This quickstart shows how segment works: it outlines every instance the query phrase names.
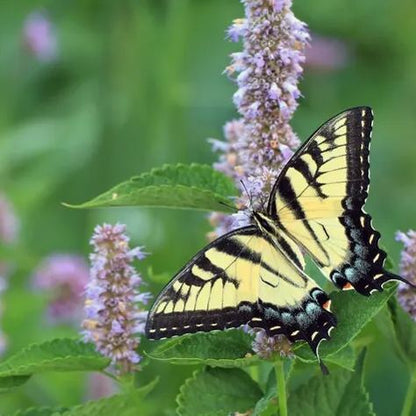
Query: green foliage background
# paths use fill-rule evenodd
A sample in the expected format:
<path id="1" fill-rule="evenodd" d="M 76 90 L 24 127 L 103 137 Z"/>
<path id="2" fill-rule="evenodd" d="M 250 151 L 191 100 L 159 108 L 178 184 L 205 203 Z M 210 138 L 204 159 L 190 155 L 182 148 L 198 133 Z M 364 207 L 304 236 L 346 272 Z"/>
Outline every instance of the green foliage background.
<path id="1" fill-rule="evenodd" d="M 9 354 L 31 343 L 61 336 L 74 336 L 77 332 L 67 327 L 49 327 L 43 317 L 46 298 L 31 293 L 29 279 L 32 270 L 43 256 L 55 252 L 76 252 L 87 255 L 89 238 L 95 224 L 106 221 L 126 223 L 134 242 L 145 246 L 152 255 L 140 265 L 142 274 L 148 276 L 150 266 L 155 276 L 150 287 L 155 293 L 180 266 L 201 247 L 210 228 L 205 213 L 173 210 L 120 208 L 71 211 L 60 202 L 81 203 L 130 177 L 165 163 L 212 163 L 215 159 L 206 138 L 221 138 L 223 124 L 237 115 L 230 99 L 236 87 L 221 73 L 229 61 L 228 54 L 241 48 L 224 40 L 226 29 L 233 19 L 242 16 L 243 10 L 238 0 L 201 0 L 47 1 L 0 1 L 0 187 L 13 201 L 21 221 L 20 241 L 16 250 L 1 248 L 0 257 L 14 260 L 16 267 L 6 294 L 3 327 L 9 338 Z M 416 103 L 416 29 L 414 25 L 416 3 L 406 0 L 367 1 L 316 0 L 312 2 L 295 1 L 294 7 L 297 17 L 308 23 L 313 33 L 340 39 L 349 46 L 350 57 L 345 68 L 329 72 L 319 72 L 307 68 L 300 88 L 304 96 L 292 124 L 303 140 L 322 122 L 343 109 L 357 105 L 371 105 L 375 112 L 371 167 L 372 183 L 368 206 L 376 227 L 383 233 L 383 244 L 396 262 L 400 246 L 394 242 L 394 230 L 415 228 L 416 172 Z M 367 357 L 366 384 L 378 415 L 398 415 L 408 381 L 407 372 L 375 324 L 366 326 L 364 337 L 371 341 Z M 24 386 L 0 399 L 0 415 L 34 405 L 69 406 L 82 402 L 87 389 L 84 374 L 37 375 Z M 39 63 L 22 48 L 22 25 L 28 13 L 44 8 L 56 26 L 60 57 L 52 64 Z M 156 404 L 164 403 L 167 415 L 175 407 L 174 398 L 185 375 L 190 376 L 195 368 L 152 363 L 141 374 L 144 385 L 160 375 L 160 383 L 149 397 L 147 415 L 160 414 Z M 143 341 L 143 349 L 151 349 L 150 343 Z"/>

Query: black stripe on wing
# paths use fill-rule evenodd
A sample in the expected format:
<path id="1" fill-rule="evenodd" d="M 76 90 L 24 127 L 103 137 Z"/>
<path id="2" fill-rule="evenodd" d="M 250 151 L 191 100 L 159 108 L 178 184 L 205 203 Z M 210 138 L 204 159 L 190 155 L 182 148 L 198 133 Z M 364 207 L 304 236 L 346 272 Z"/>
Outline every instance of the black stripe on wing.
<path id="1" fill-rule="evenodd" d="M 373 119 L 373 115 L 371 109 L 367 107 L 363 107 L 349 112 L 347 116 L 346 127 L 347 125 L 347 155 L 348 167 L 347 174 L 348 178 L 347 187 L 347 195 L 343 202 L 344 208 L 348 210 L 356 210 L 361 211 L 368 195 L 369 179 L 369 149 L 371 138 L 371 134 Z"/>
<path id="2" fill-rule="evenodd" d="M 174 312 L 167 314 L 157 314 L 153 316 L 151 321 L 149 320 L 146 327 L 146 334 L 149 339 L 157 340 L 190 333 L 207 332 L 239 327 L 249 322 L 253 315 L 252 310 L 258 306 L 243 302 L 235 308 L 229 307 L 216 310 L 205 311 L 179 312 Z"/>
<path id="3" fill-rule="evenodd" d="M 347 209 L 361 209 L 366 199 L 369 182 L 369 149 L 373 117 L 371 107 L 357 107 L 342 112 L 319 127 L 311 136 L 296 152 L 283 168 L 273 187 L 268 204 L 267 211 L 272 218 L 278 217 L 276 202 L 276 194 L 281 194 L 299 218 L 302 218 L 302 212 L 296 200 L 297 196 L 294 192 L 289 179 L 286 175 L 289 168 L 293 168 L 302 174 L 309 186 L 316 190 L 318 195 L 325 199 L 326 195 L 320 190 L 319 175 L 319 168 L 330 160 L 324 160 L 320 146 L 324 144 L 328 146 L 325 152 L 331 151 L 338 147 L 335 142 L 339 137 L 335 132 L 337 122 L 345 119 L 347 131 L 346 135 L 347 163 L 347 195 L 343 203 Z M 302 155 L 310 155 L 318 167 L 316 176 L 312 174 L 309 168 L 301 158 Z M 315 139 L 322 136 L 325 140 L 318 144 Z"/>
<path id="4" fill-rule="evenodd" d="M 352 211 L 345 211 L 343 217 L 339 220 L 345 226 L 345 231 L 349 241 L 349 249 L 350 255 L 347 261 L 331 272 L 330 277 L 334 284 L 341 289 L 346 290 L 354 288 L 358 292 L 363 295 L 368 296 L 377 291 L 383 291 L 384 284 L 390 281 L 399 281 L 404 282 L 413 286 L 412 284 L 401 277 L 385 270 L 384 265 L 387 255 L 378 245 L 380 237 L 380 233 L 373 228 L 371 224 L 371 218 L 367 213 Z"/>
<path id="5" fill-rule="evenodd" d="M 248 322 L 253 315 L 253 309 L 258 305 L 243 301 L 233 307 L 229 306 L 213 309 L 195 309 L 197 300 L 193 309 L 184 308 L 180 311 L 171 310 L 166 313 L 166 309 L 169 304 L 174 306 L 178 301 L 186 299 L 192 289 L 198 291 L 197 297 L 207 286 L 211 293 L 217 281 L 221 280 L 222 284 L 232 284 L 238 290 L 239 282 L 228 275 L 226 269 L 213 264 L 205 254 L 213 248 L 236 259 L 241 258 L 249 260 L 255 264 L 259 264 L 261 260 L 260 256 L 233 237 L 242 236 L 261 236 L 259 229 L 253 225 L 245 228 L 238 229 L 219 238 L 198 252 L 184 268 L 175 275 L 159 295 L 152 307 L 146 325 L 145 331 L 148 339 L 159 339 L 187 333 L 204 332 L 221 329 L 238 327 Z M 193 273 L 192 269 L 195 265 L 204 272 L 210 273 L 211 277 L 207 280 Z M 182 289 L 188 285 L 188 291 L 183 294 Z M 165 304 L 163 310 L 159 311 L 159 306 Z"/>
<path id="6" fill-rule="evenodd" d="M 330 275 L 331 280 L 339 287 L 343 289 L 355 289 L 360 293 L 367 296 L 374 291 L 381 291 L 384 284 L 389 281 L 393 280 L 405 282 L 411 284 L 401 277 L 388 272 L 384 268 L 386 253 L 377 246 L 380 235 L 371 225 L 371 217 L 364 212 L 363 208 L 368 195 L 369 179 L 369 151 L 373 118 L 372 110 L 368 107 L 358 107 L 342 112 L 324 124 L 308 139 L 288 162 L 277 179 L 272 191 L 268 206 L 268 211 L 271 217 L 275 219 L 285 231 L 284 225 L 280 219 L 277 210 L 281 208 L 276 206 L 276 196 L 280 197 L 291 210 L 298 220 L 302 222 L 323 253 L 328 254 L 327 248 L 331 245 L 331 240 L 320 241 L 315 234 L 308 218 L 299 201 L 287 172 L 291 168 L 296 169 L 303 177 L 310 187 L 316 191 L 317 197 L 325 200 L 328 196 L 321 191 L 319 179 L 321 175 L 328 175 L 329 171 L 319 169 L 330 161 L 326 157 L 325 161 L 323 154 L 334 150 L 341 147 L 345 147 L 346 155 L 339 155 L 335 157 L 344 157 L 346 164 L 346 193 L 341 202 L 342 212 L 338 219 L 349 241 L 348 253 L 343 263 L 336 266 Z M 337 124 L 345 120 L 346 130 L 345 134 L 346 144 L 337 145 L 336 141 L 339 137 Z M 310 168 L 302 159 L 302 155 L 309 155 L 317 167 L 313 176 Z M 326 265 L 315 259 L 322 268 Z M 323 225 L 324 232 L 328 235 Z"/>

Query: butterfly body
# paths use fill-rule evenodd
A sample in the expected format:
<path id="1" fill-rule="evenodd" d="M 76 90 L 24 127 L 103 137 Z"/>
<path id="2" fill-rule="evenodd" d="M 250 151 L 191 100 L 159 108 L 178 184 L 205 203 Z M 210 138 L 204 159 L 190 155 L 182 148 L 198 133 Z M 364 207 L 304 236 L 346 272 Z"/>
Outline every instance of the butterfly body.
<path id="1" fill-rule="evenodd" d="M 406 280 L 383 269 L 386 253 L 378 247 L 379 233 L 372 228 L 370 216 L 363 210 L 369 183 L 369 145 L 373 117 L 370 107 L 357 107 L 339 114 L 320 127 L 297 151 L 282 170 L 271 192 L 266 212 L 253 212 L 251 225 L 233 231 L 219 238 L 197 253 L 178 273 L 161 292 L 150 311 L 146 327 L 147 336 L 153 340 L 188 333 L 237 327 L 246 324 L 254 328 L 262 328 L 271 336 L 283 333 L 291 341 L 306 340 L 317 356 L 320 341 L 330 338 L 330 333 L 336 324 L 336 319 L 330 310 L 330 298 L 305 272 L 304 253 L 311 257 L 325 276 L 339 288 L 346 290 L 353 289 L 366 296 L 381 290 L 385 282 Z"/>

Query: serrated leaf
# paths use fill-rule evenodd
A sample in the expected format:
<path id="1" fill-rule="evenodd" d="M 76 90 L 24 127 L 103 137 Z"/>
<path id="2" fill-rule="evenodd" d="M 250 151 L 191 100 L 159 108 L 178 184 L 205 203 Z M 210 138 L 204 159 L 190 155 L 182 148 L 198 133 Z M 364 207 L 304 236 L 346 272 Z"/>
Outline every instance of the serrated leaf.
<path id="1" fill-rule="evenodd" d="M 251 348 L 252 336 L 240 330 L 231 329 L 231 330 L 206 333 L 201 333 L 186 335 L 166 341 L 152 352 L 147 354 L 150 358 L 174 364 L 187 365 L 204 364 L 213 367 L 222 367 L 226 368 L 237 367 L 244 367 L 256 363 L 260 360 L 257 355 L 252 355 Z"/>
<path id="2" fill-rule="evenodd" d="M 230 369 L 206 367 L 204 370 L 196 371 L 193 376 L 187 380 L 180 390 L 180 394 L 177 398 L 178 407 L 176 412 L 181 416 L 227 416 L 233 412 L 238 412 L 242 413 L 253 408 L 262 396 L 262 392 L 256 382 L 250 378 L 248 374 L 240 369 L 234 368 Z"/>
<path id="3" fill-rule="evenodd" d="M 145 386 L 133 390 L 124 394 L 120 394 L 94 401 L 90 401 L 84 404 L 75 406 L 60 414 L 64 416 L 130 416 L 144 414 L 142 405 L 143 399 L 155 386 L 158 382 L 158 378 L 157 378 Z"/>
<path id="4" fill-rule="evenodd" d="M 338 352 L 353 340 L 359 334 L 361 330 L 382 308 L 395 291 L 397 285 L 394 284 L 380 293 L 375 293 L 367 298 L 353 291 L 347 292 L 335 292 L 331 294 L 332 306 L 332 310 L 337 318 L 338 323 L 336 328 L 332 331 L 330 340 L 322 343 L 319 349 L 320 358 L 326 358 Z M 295 349 L 295 354 L 301 359 L 307 361 L 317 361 L 307 343 Z"/>
<path id="5" fill-rule="evenodd" d="M 365 349 L 359 356 L 354 372 L 343 393 L 341 401 L 338 407 L 338 411 L 337 415 L 342 416 L 348 416 L 352 415 L 361 416 L 375 416 L 372 404 L 369 399 L 369 396 L 363 385 L 363 373 L 364 369 Z"/>
<path id="6" fill-rule="evenodd" d="M 396 345 L 401 353 L 401 357 L 413 368 L 416 362 L 416 323 L 411 318 L 408 313 L 404 311 L 395 298 L 392 298 L 388 304 L 389 311 L 390 311 L 393 324 L 393 327 L 397 344 Z"/>
<path id="7" fill-rule="evenodd" d="M 354 350 L 350 345 L 348 345 L 335 353 L 327 356 L 324 363 L 331 363 L 348 370 L 353 371 L 356 358 Z"/>
<path id="8" fill-rule="evenodd" d="M 406 357 L 397 338 L 395 330 L 389 305 L 393 301 L 395 301 L 395 297 L 393 296 L 376 316 L 374 320 L 375 324 L 377 328 L 382 334 L 386 340 L 390 343 L 399 357 L 406 363 L 407 361 Z"/>
<path id="9" fill-rule="evenodd" d="M 67 410 L 69 408 L 63 407 L 56 408 L 46 407 L 31 407 L 31 408 L 20 410 L 13 414 L 13 416 L 61 416 L 63 412 Z"/>
<path id="10" fill-rule="evenodd" d="M 298 385 L 306 384 L 310 378 L 314 377 L 319 370 L 319 367 L 312 365 L 307 365 L 300 360 L 292 360 L 290 369 L 287 373 L 286 378 L 286 386 L 289 396 L 290 396 L 292 390 L 296 390 Z M 277 401 L 276 392 L 276 380 L 274 368 L 272 368 L 269 375 L 266 387 L 266 392 L 256 405 L 252 416 L 271 416 L 276 414 Z M 327 364 L 331 363 L 350 371 L 354 371 L 355 359 L 354 350 L 349 346 L 348 346 L 325 360 Z M 332 375 L 332 367 L 330 371 Z"/>
<path id="11" fill-rule="evenodd" d="M 237 195 L 237 191 L 232 180 L 222 173 L 215 170 L 210 166 L 195 164 L 187 165 L 179 164 L 177 165 L 166 165 L 160 168 L 156 168 L 119 184 L 91 200 L 79 205 L 67 205 L 76 208 L 88 208 L 118 206 L 151 206 L 226 212 L 234 212 L 229 197 Z"/>
<path id="12" fill-rule="evenodd" d="M 363 386 L 363 366 L 364 354 L 357 360 L 357 364 L 353 373 L 347 370 L 341 369 L 331 372 L 330 376 L 319 375 L 312 378 L 305 384 L 291 392 L 288 402 L 288 413 L 292 416 L 331 416 L 335 415 L 340 416 L 374 416 L 371 403 L 369 402 L 368 395 Z"/>
<path id="13" fill-rule="evenodd" d="M 256 403 L 256 404 L 252 414 L 252 416 L 263 416 L 274 415 L 276 411 L 277 405 L 277 400 L 275 404 L 273 401 L 276 397 L 276 393 L 274 391 L 270 390 Z"/>
<path id="14" fill-rule="evenodd" d="M 102 356 L 96 352 L 92 344 L 87 344 L 77 340 L 71 339 L 57 339 L 51 341 L 32 345 L 15 354 L 0 364 L 0 385 L 9 383 L 17 385 L 21 384 L 26 381 L 32 374 L 48 371 L 98 371 L 103 369 L 109 365 L 109 359 Z"/>

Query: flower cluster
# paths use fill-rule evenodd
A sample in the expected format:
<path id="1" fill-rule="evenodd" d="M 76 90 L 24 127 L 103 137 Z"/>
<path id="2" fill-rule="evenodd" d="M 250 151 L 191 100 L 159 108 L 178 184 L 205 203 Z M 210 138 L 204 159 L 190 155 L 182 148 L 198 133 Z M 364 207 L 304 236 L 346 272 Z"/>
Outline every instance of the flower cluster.
<path id="1" fill-rule="evenodd" d="M 396 240 L 401 242 L 404 244 L 404 248 L 401 254 L 400 271 L 403 277 L 416 286 L 416 231 L 410 229 L 407 233 L 399 232 L 396 233 Z M 416 321 L 416 289 L 404 283 L 400 283 L 398 289 L 397 295 L 399 302 L 404 309 L 409 313 L 412 318 Z"/>
<path id="2" fill-rule="evenodd" d="M 139 341 L 135 335 L 143 333 L 147 312 L 141 311 L 138 306 L 139 303 L 145 304 L 149 299 L 149 293 L 139 293 L 138 290 L 142 280 L 135 270 L 131 263 L 136 259 L 142 260 L 146 255 L 141 247 L 129 249 L 129 239 L 125 233 L 125 226 L 120 224 L 113 225 L 105 224 L 95 228 L 93 236 L 90 242 L 95 251 L 90 255 L 91 266 L 90 281 L 86 288 L 86 296 L 85 307 L 86 317 L 82 325 L 85 340 L 94 342 L 98 351 L 111 359 L 114 364 L 119 364 L 123 371 L 130 371 L 134 365 L 140 361 L 140 357 L 136 351 Z"/>
<path id="3" fill-rule="evenodd" d="M 50 301 L 48 307 L 47 317 L 52 323 L 69 322 L 76 322 L 80 317 L 82 312 L 83 296 L 83 292 L 88 280 L 89 273 L 88 266 L 85 260 L 80 256 L 68 254 L 54 254 L 44 259 L 35 271 L 32 277 L 32 284 L 34 289 L 44 291 L 50 293 Z"/>
<path id="4" fill-rule="evenodd" d="M 40 61 L 46 62 L 53 61 L 57 55 L 57 40 L 54 28 L 51 22 L 45 14 L 41 12 L 32 12 L 26 19 L 24 23 L 23 36 L 24 45 L 29 52 L 37 59 Z"/>
<path id="5" fill-rule="evenodd" d="M 18 221 L 11 204 L 8 200 L 4 194 L 0 194 L 0 241 L 4 244 L 12 244 L 16 241 L 17 237 L 18 229 Z"/>
<path id="6" fill-rule="evenodd" d="M 283 335 L 278 335 L 273 337 L 269 337 L 263 329 L 256 329 L 252 331 L 255 336 L 252 346 L 253 351 L 259 356 L 264 359 L 269 359 L 277 354 L 282 357 L 286 357 L 293 358 L 293 353 L 291 349 L 291 344 L 289 340 Z"/>
<path id="7" fill-rule="evenodd" d="M 293 150 L 298 147 L 299 141 L 289 122 L 297 106 L 297 101 L 300 96 L 298 84 L 305 58 L 304 52 L 309 39 L 309 35 L 304 23 L 298 20 L 291 10 L 291 0 L 244 0 L 246 19 L 236 19 L 228 31 L 229 38 L 233 41 L 243 38 L 243 51 L 232 54 L 232 62 L 225 72 L 231 77 L 238 74 L 235 78 L 238 88 L 234 95 L 233 100 L 242 118 L 228 122 L 224 128 L 225 142 L 211 139 L 214 149 L 221 152 L 219 160 L 214 167 L 232 177 L 239 187 L 242 180 L 250 195 L 243 195 L 237 202 L 238 209 L 247 209 L 251 197 L 255 209 L 261 209 L 264 205 L 282 165 L 293 154 Z M 215 221 L 217 235 L 236 227 L 237 223 L 222 216 Z"/>

